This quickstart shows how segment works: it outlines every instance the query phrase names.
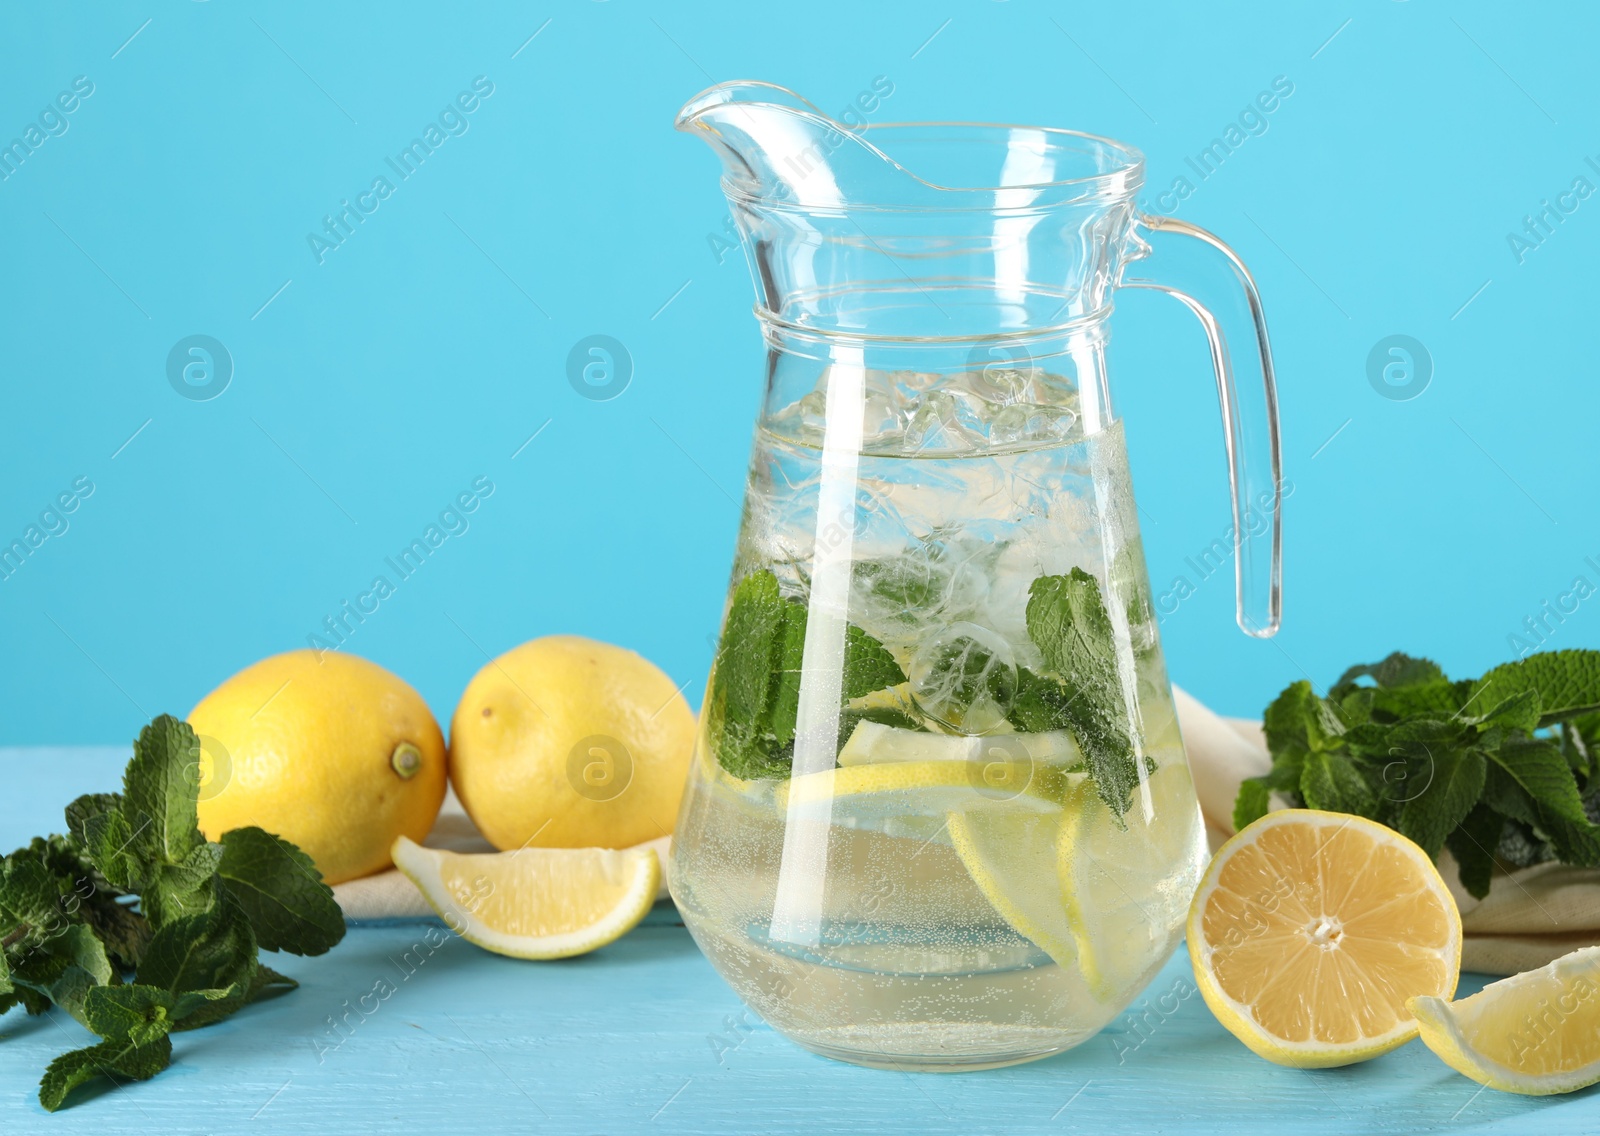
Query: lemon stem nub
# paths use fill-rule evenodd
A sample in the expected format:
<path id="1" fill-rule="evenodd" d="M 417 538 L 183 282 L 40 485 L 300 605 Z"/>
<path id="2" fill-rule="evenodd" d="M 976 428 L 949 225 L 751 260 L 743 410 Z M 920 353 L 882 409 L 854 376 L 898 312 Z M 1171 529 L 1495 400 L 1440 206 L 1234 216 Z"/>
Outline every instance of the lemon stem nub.
<path id="1" fill-rule="evenodd" d="M 408 780 L 415 776 L 422 769 L 422 756 L 419 749 L 410 742 L 402 742 L 396 746 L 392 753 L 390 763 L 392 768 L 401 779 Z"/>

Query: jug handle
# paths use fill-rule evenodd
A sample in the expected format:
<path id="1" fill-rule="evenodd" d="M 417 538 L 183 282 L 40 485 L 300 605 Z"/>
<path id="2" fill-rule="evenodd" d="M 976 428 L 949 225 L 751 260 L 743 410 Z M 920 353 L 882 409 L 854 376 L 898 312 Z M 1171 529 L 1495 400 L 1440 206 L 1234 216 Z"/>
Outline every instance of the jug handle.
<path id="1" fill-rule="evenodd" d="M 1276 386 L 1266 324 L 1257 286 L 1247 268 L 1229 246 L 1208 231 L 1172 217 L 1137 214 L 1131 254 L 1139 259 L 1126 261 L 1120 285 L 1162 291 L 1183 303 L 1200 321 L 1208 338 L 1220 401 L 1232 497 L 1238 627 L 1251 636 L 1267 639 L 1278 631 L 1281 620 L 1281 509 L 1283 484 Z"/>

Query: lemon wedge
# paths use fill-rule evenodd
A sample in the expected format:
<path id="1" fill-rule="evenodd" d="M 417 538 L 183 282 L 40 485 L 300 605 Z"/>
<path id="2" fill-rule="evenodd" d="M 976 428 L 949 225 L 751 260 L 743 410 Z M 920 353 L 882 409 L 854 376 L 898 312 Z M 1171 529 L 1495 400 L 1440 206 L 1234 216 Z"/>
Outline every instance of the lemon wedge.
<path id="1" fill-rule="evenodd" d="M 531 848 L 491 854 L 463 854 L 425 848 L 402 836 L 391 847 L 395 865 L 416 885 L 431 907 L 462 937 L 494 953 L 526 959 L 553 959 L 581 955 L 617 940 L 638 924 L 654 903 L 661 869 L 655 850 L 647 847 L 616 851 L 596 848 Z"/>
<path id="2" fill-rule="evenodd" d="M 1104 1002 L 1118 999 L 1166 960 L 1177 941 L 1171 929 L 1178 922 L 1200 869 L 1202 822 L 1190 772 L 1183 760 L 1175 760 L 1157 769 L 1135 791 L 1120 826 L 1091 783 L 1078 784 L 1066 809 L 1056 850 L 1065 919 L 1075 941 L 1079 966 L 1092 993 Z"/>
<path id="3" fill-rule="evenodd" d="M 1406 1002 L 1421 995 L 1447 999 L 1455 992 L 1463 935 L 1456 905 L 1431 859 L 1415 843 L 1379 823 L 1351 815 L 1299 809 L 1271 813 L 1242 830 L 1217 851 L 1194 897 L 1188 920 L 1188 946 L 1199 990 L 1220 1023 L 1260 1056 L 1279 1064 L 1305 1068 L 1347 1065 L 1386 1053 L 1418 1035 L 1418 1025 Z"/>
<path id="4" fill-rule="evenodd" d="M 1419 1024 L 1422 1042 L 1451 1067 L 1479 1083 L 1498 1090 L 1527 1095 L 1545 1095 L 1569 1092 L 1600 1082 L 1600 950 L 1600 946 L 1577 950 L 1543 967 L 1491 983 L 1476 994 L 1454 1002 L 1431 996 L 1413 997 L 1407 1004 Z"/>

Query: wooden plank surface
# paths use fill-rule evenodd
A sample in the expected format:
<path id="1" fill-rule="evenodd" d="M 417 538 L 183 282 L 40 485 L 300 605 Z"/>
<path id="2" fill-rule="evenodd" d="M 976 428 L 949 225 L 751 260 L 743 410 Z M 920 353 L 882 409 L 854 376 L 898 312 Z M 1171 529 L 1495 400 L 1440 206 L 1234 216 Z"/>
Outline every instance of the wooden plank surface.
<path id="1" fill-rule="evenodd" d="M 1509 1132 L 1547 1135 L 1600 1132 L 1600 1091 L 1540 1100 L 1486 1091 L 1443 1066 L 1418 1042 L 1363 1066 L 1315 1073 L 1284 1069 L 1259 1060 L 1225 1033 L 1200 1001 L 1181 950 L 1127 1014 L 1080 1048 L 1052 1059 L 1000 1070 L 954 1075 L 918 1075 L 860 1069 L 813 1056 L 783 1039 L 742 1008 L 664 903 L 630 937 L 591 956 L 554 963 L 519 962 L 488 955 L 427 921 L 356 926 L 334 952 L 320 959 L 274 958 L 271 964 L 302 981 L 302 988 L 209 1029 L 176 1035 L 174 1066 L 150 1082 L 99 1093 L 52 1117 L 36 1105 L 35 1083 L 51 1056 L 90 1039 L 70 1018 L 28 1019 L 19 1009 L 0 1019 L 0 1129 L 7 1133 L 347 1133 L 351 1132 L 754 1133 L 1228 1133 Z M 80 792 L 114 787 L 126 752 L 106 749 L 9 750 L 0 759 L 11 794 L 0 802 L 0 847 L 60 826 L 60 807 Z M 1485 981 L 1467 975 L 1464 993 Z"/>

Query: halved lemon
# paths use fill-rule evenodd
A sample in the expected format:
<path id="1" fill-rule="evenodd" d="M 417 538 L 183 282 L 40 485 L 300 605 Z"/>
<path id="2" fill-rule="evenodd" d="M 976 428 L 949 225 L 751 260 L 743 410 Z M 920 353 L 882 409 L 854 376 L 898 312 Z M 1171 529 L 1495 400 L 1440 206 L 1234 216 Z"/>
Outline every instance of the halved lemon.
<path id="1" fill-rule="evenodd" d="M 1201 994 L 1221 1023 L 1257 1054 L 1276 1063 L 1304 1068 L 1348 1065 L 1386 1053 L 1418 1035 L 1418 1026 L 1406 1002 L 1415 996 L 1451 997 L 1459 976 L 1462 933 L 1457 907 L 1432 861 L 1416 844 L 1381 824 L 1355 816 L 1312 810 L 1284 810 L 1263 817 L 1227 841 L 1207 868 L 1189 911 L 1188 947 Z"/>
<path id="2" fill-rule="evenodd" d="M 1174 926 L 1181 916 L 1204 861 L 1203 825 L 1190 771 L 1184 762 L 1178 759 L 1158 768 L 1136 789 L 1120 826 L 1091 783 L 1080 784 L 1066 811 L 1056 851 L 1065 917 L 1075 940 L 1080 969 L 1093 995 L 1106 1002 L 1119 998 L 1165 961 L 1176 945 Z"/>
<path id="3" fill-rule="evenodd" d="M 1577 950 L 1543 967 L 1491 983 L 1476 994 L 1454 1002 L 1436 997 L 1416 996 L 1407 1004 L 1419 1023 L 1422 1040 L 1441 1059 L 1467 1077 L 1497 1090 L 1528 1095 L 1545 1095 L 1569 1092 L 1600 1082 L 1600 950 L 1600 946 Z"/>
<path id="4" fill-rule="evenodd" d="M 648 847 L 615 851 L 595 848 L 531 848 L 491 854 L 463 854 L 425 848 L 402 836 L 392 845 L 394 864 L 416 885 L 432 908 L 463 938 L 495 953 L 526 959 L 553 959 L 581 955 L 617 940 L 638 924 L 654 903 L 661 871 L 656 852 Z"/>

